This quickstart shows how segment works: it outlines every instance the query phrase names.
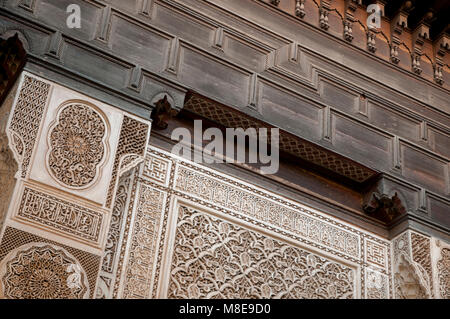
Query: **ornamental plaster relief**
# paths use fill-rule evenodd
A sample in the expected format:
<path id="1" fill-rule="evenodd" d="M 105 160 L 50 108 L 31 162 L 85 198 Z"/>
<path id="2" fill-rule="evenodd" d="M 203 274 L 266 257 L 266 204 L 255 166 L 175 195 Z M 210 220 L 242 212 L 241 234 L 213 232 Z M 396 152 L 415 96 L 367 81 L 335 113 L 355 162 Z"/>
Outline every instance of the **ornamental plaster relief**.
<path id="1" fill-rule="evenodd" d="M 5 197 L 0 217 L 0 244 L 5 254 L 11 253 L 12 246 L 16 247 L 27 238 L 45 238 L 54 243 L 76 248 L 94 256 L 89 263 L 90 269 L 96 269 L 94 277 L 90 274 L 89 285 L 76 288 L 71 281 L 69 287 L 52 287 L 58 291 L 65 290 L 64 298 L 84 298 L 95 294 L 97 273 L 104 250 L 110 248 L 111 239 L 106 236 L 111 223 L 114 223 L 114 213 L 110 203 L 115 200 L 118 178 L 144 160 L 150 129 L 150 122 L 136 117 L 111 106 L 24 71 L 17 84 L 17 92 L 11 94 L 9 107 L 2 107 L 1 112 L 9 112 L 1 126 L 0 142 L 2 150 L 9 150 L 8 165 L 19 164 L 17 169 L 9 169 L 11 177 L 6 179 L 3 173 L 0 182 L 12 191 L 11 199 Z M 52 298 L 54 290 L 36 292 L 24 283 L 19 287 L 8 288 L 5 277 L 18 282 L 4 270 L 1 292 L 5 298 Z M 17 262 L 25 258 L 35 258 L 38 266 L 42 264 L 40 260 L 50 254 L 59 261 L 65 259 L 51 250 L 41 251 L 32 244 L 33 249 L 15 257 Z M 59 281 L 55 276 L 80 277 L 79 267 L 73 262 L 74 275 L 66 273 L 67 264 L 57 265 L 49 283 L 53 285 Z M 8 237 L 9 229 L 15 229 L 21 236 Z M 2 197 L 6 195 L 2 187 Z"/>
<path id="2" fill-rule="evenodd" d="M 294 298 L 390 298 L 393 286 L 391 270 L 391 249 L 388 241 L 300 204 L 221 173 L 172 155 L 150 145 L 145 161 L 140 165 L 133 185 L 129 186 L 128 212 L 122 215 L 124 233 L 121 248 L 117 250 L 117 265 L 116 274 L 112 280 L 98 279 L 102 290 L 97 294 L 98 298 L 109 298 L 102 292 L 107 285 L 114 285 L 110 298 L 139 298 L 236 297 L 253 296 L 271 298 L 289 297 Z M 287 262 L 276 271 L 286 286 L 257 284 L 251 274 L 241 280 L 233 280 L 239 271 L 245 272 L 246 264 L 255 266 L 270 252 L 264 251 L 272 246 L 274 255 L 289 251 L 305 262 L 294 266 Z M 324 275 L 324 283 L 307 291 L 295 286 L 300 282 L 308 281 L 308 274 L 312 271 Z M 262 242 L 248 258 L 240 256 L 247 248 L 238 249 L 240 244 L 246 247 L 245 238 Z M 214 259 L 226 254 L 212 252 L 229 252 L 229 257 L 219 261 Z M 187 276 L 181 268 L 188 264 L 192 274 Z M 309 222 L 301 224 L 296 222 L 295 216 L 300 216 Z M 184 246 L 194 247 L 195 256 L 190 255 Z M 213 263 L 222 264 L 223 270 L 213 269 Z M 232 231 L 227 238 L 223 228 Z M 200 265 L 211 265 L 210 270 Z M 192 278 L 203 278 L 200 282 Z M 232 282 L 232 288 L 225 285 Z M 188 285 L 185 280 L 193 281 Z"/>

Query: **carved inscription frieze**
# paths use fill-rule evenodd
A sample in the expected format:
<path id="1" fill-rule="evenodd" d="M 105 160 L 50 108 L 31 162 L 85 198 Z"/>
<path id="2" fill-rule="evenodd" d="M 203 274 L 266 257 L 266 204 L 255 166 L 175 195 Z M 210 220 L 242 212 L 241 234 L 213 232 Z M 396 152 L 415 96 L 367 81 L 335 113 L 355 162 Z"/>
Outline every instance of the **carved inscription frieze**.
<path id="1" fill-rule="evenodd" d="M 129 254 L 129 260 L 125 275 L 125 280 L 123 294 L 123 298 L 148 298 L 150 292 L 150 288 L 154 264 L 154 259 L 156 248 L 157 237 L 159 233 L 159 228 L 166 196 L 165 193 L 141 183 L 139 188 L 139 192 L 134 225 Z"/>
<path id="2" fill-rule="evenodd" d="M 227 184 L 213 178 L 206 176 L 191 168 L 179 166 L 176 184 L 176 189 L 215 203 L 227 208 L 241 213 L 274 226 L 290 231 L 315 242 L 319 243 L 355 258 L 360 258 L 360 253 L 359 248 L 360 240 L 359 236 L 307 214 L 302 212 L 302 209 L 294 210 L 260 196 Z"/>
<path id="3" fill-rule="evenodd" d="M 70 235 L 76 238 L 85 240 L 96 243 L 98 242 L 103 218 L 102 214 L 93 210 L 83 207 L 31 188 L 25 186 L 17 214 L 17 216 L 21 219 L 45 226 L 55 231 Z"/>

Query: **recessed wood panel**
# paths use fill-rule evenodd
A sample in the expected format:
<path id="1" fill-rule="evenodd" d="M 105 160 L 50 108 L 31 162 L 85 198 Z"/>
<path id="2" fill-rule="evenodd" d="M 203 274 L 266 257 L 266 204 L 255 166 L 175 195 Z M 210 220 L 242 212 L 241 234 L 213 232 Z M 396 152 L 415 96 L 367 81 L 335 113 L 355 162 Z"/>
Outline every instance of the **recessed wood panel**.
<path id="1" fill-rule="evenodd" d="M 331 106 L 351 113 L 355 113 L 359 97 L 352 93 L 334 85 L 328 82 L 322 81 L 320 84 L 320 89 L 321 97 Z"/>
<path id="2" fill-rule="evenodd" d="M 429 187 L 429 189 L 441 194 L 447 194 L 447 185 L 448 173 L 447 164 L 440 160 L 414 148 L 405 144 L 401 144 L 402 166 L 402 171 L 404 176 L 420 185 Z"/>
<path id="3" fill-rule="evenodd" d="M 428 211 L 431 212 L 431 218 L 439 223 L 443 225 L 450 225 L 450 218 L 449 203 L 439 199 L 432 196 L 428 196 L 427 200 L 428 202 Z"/>
<path id="4" fill-rule="evenodd" d="M 155 4 L 154 9 L 154 16 L 152 20 L 153 24 L 162 28 L 166 31 L 195 44 L 202 46 L 204 48 L 211 46 L 214 28 L 197 20 L 197 21 L 174 10 L 158 4 Z"/>
<path id="5" fill-rule="evenodd" d="M 261 83 L 262 89 L 262 94 L 260 106 L 262 115 L 271 123 L 275 124 L 282 125 L 285 130 L 299 134 L 301 136 L 308 137 L 317 140 L 321 139 L 322 133 L 322 109 L 292 94 L 265 83 Z"/>
<path id="6" fill-rule="evenodd" d="M 429 129 L 428 133 L 431 147 L 434 151 L 448 158 L 450 158 L 450 136 L 433 129 Z"/>
<path id="7" fill-rule="evenodd" d="M 366 127 L 356 122 L 336 114 L 332 114 L 333 142 L 334 146 L 343 154 L 348 156 L 357 161 L 368 164 L 373 167 L 388 169 L 392 167 L 392 160 L 390 152 L 393 143 L 389 137 L 369 129 Z"/>
<path id="8" fill-rule="evenodd" d="M 412 141 L 418 141 L 420 132 L 420 124 L 417 122 L 415 122 L 408 118 L 379 105 L 369 102 L 368 105 L 368 112 L 369 122 L 375 125 L 380 128 L 389 132 L 400 136 Z"/>
<path id="9" fill-rule="evenodd" d="M 181 57 L 179 77 L 184 84 L 191 87 L 195 90 L 201 92 L 207 92 L 209 97 L 222 101 L 226 101 L 227 104 L 245 108 L 248 103 L 250 78 L 250 74 L 226 64 L 222 63 L 205 55 L 200 52 L 187 47 L 181 47 Z"/>
<path id="10" fill-rule="evenodd" d="M 132 13 L 136 13 L 138 8 L 138 5 L 143 1 L 137 0 L 125 0 L 127 1 L 121 0 L 108 0 L 109 3 L 113 6 L 127 11 Z"/>
<path id="11" fill-rule="evenodd" d="M 102 14 L 102 9 L 90 3 L 78 1 L 76 3 L 80 8 L 81 28 L 69 28 L 67 24 L 67 20 L 70 14 L 66 12 L 69 5 L 74 4 L 74 0 L 39 0 L 36 4 L 35 14 L 38 19 L 49 25 L 60 29 L 64 32 L 83 39 L 90 40 L 94 39 L 97 29 L 98 24 Z"/>
<path id="12" fill-rule="evenodd" d="M 245 42 L 230 35 L 226 35 L 224 41 L 225 55 L 233 61 L 241 65 L 249 68 L 255 71 L 260 71 L 263 69 L 265 61 L 265 57 L 268 52 L 263 52 L 263 51 L 251 46 L 250 44 L 246 44 Z"/>
<path id="13" fill-rule="evenodd" d="M 122 64 L 109 59 L 104 59 L 103 57 L 71 43 L 65 43 L 64 53 L 62 60 L 64 66 L 74 71 L 78 72 L 95 80 L 100 81 L 118 87 L 125 87 L 129 79 L 130 70 L 130 66 Z"/>
<path id="14" fill-rule="evenodd" d="M 117 16 L 113 16 L 110 39 L 110 45 L 113 51 L 114 51 L 130 60 L 135 61 L 139 64 L 151 70 L 160 71 L 164 68 L 164 62 L 165 56 L 168 52 L 169 41 L 169 37 L 158 33 L 152 30 L 136 24 Z"/>

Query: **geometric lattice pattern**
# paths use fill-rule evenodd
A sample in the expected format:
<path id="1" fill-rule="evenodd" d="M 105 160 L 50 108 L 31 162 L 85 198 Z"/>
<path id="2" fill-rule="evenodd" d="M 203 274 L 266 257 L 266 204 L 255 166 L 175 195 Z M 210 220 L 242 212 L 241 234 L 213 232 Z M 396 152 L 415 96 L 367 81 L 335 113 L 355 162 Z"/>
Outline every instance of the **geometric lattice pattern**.
<path id="1" fill-rule="evenodd" d="M 112 177 L 107 196 L 106 206 L 110 207 L 112 202 L 113 194 L 119 170 L 119 165 L 124 156 L 131 155 L 136 155 L 140 157 L 144 157 L 147 139 L 147 134 L 149 129 L 149 125 L 126 116 L 124 116 L 123 122 L 120 135 L 119 142 L 112 172 Z"/>
<path id="2" fill-rule="evenodd" d="M 25 178 L 30 161 L 31 155 L 39 128 L 50 87 L 50 85 L 29 76 L 25 76 L 23 82 L 14 111 L 9 128 L 13 136 L 13 142 L 16 153 L 22 158 L 21 169 L 22 167 L 21 177 Z"/>
<path id="3" fill-rule="evenodd" d="M 372 263 L 383 268 L 386 266 L 386 259 L 387 251 L 386 247 L 369 240 L 366 240 L 366 258 L 368 263 Z"/>
<path id="4" fill-rule="evenodd" d="M 427 237 L 415 232 L 411 232 L 411 241 L 412 253 L 413 261 L 419 264 L 423 268 L 426 273 L 427 280 L 429 284 L 431 284 L 432 278 L 431 253 L 430 255 L 431 245 L 431 240 Z"/>

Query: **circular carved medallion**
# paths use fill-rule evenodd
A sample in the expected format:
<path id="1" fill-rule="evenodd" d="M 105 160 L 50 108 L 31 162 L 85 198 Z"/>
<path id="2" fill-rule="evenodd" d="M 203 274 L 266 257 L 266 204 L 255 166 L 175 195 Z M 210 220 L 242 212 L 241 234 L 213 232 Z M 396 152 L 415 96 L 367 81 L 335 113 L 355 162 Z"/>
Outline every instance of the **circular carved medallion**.
<path id="1" fill-rule="evenodd" d="M 49 136 L 49 145 L 50 147 L 47 160 L 49 169 L 54 178 L 65 185 L 70 187 L 77 188 L 88 186 L 94 181 L 97 175 L 99 166 L 105 154 L 105 148 L 104 139 L 106 132 L 106 126 L 100 114 L 91 107 L 80 103 L 70 103 L 63 108 L 59 114 L 56 125 L 51 130 Z"/>
<path id="2" fill-rule="evenodd" d="M 67 252 L 61 248 L 50 244 L 42 243 L 32 243 L 20 247 L 9 253 L 2 263 L 0 270 L 1 278 L 0 293 L 3 297 L 13 299 L 78 299 L 87 298 L 89 294 L 89 290 L 86 275 L 78 262 Z"/>

